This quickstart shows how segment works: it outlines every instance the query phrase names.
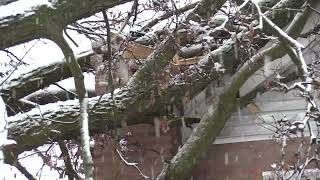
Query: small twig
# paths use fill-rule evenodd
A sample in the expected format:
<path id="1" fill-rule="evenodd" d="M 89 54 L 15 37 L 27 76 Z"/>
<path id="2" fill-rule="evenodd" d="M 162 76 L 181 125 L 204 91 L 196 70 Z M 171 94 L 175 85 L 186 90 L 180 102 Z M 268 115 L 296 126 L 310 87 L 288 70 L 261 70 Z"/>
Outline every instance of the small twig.
<path id="1" fill-rule="evenodd" d="M 320 11 L 316 9 L 311 6 L 310 5 L 309 3 L 307 6 L 307 7 L 311 9 L 311 10 L 319 15 L 320 15 Z"/>
<path id="2" fill-rule="evenodd" d="M 90 113 L 94 112 L 95 108 L 96 110 L 97 105 L 99 105 L 102 99 L 102 97 L 106 94 L 103 94 L 99 96 L 98 100 L 93 106 L 90 111 Z"/>
<path id="3" fill-rule="evenodd" d="M 20 160 L 34 155 L 38 153 L 36 152 L 32 152 L 34 153 L 31 153 L 27 155 L 22 156 L 16 159 L 19 160 Z M 43 152 L 47 152 L 48 151 L 43 151 L 37 150 L 39 151 L 43 153 Z"/>
<path id="4" fill-rule="evenodd" d="M 263 22 L 262 15 L 263 14 L 258 4 L 255 0 L 251 0 L 251 1 L 256 7 L 258 12 L 259 18 L 259 25 L 256 27 L 262 30 L 263 26 Z"/>
<path id="5" fill-rule="evenodd" d="M 214 31 L 222 30 L 226 30 L 225 26 L 226 26 L 230 19 L 229 15 L 230 14 L 225 12 L 226 14 L 226 18 L 222 24 L 220 26 L 216 27 L 211 31 L 215 32 Z M 238 8 L 238 12 L 239 11 L 247 5 L 251 0 L 247 0 L 241 4 Z"/>
<path id="6" fill-rule="evenodd" d="M 59 172 L 60 175 L 60 172 L 58 171 L 62 171 L 64 170 L 60 167 L 58 167 L 54 165 L 52 165 L 50 159 L 39 150 L 38 149 L 34 149 L 35 153 L 42 159 L 43 163 L 51 168 L 52 168 Z"/>
<path id="7" fill-rule="evenodd" d="M 129 11 L 128 14 L 123 23 L 121 26 L 121 27 L 118 32 L 120 35 L 124 29 L 129 22 L 130 19 L 133 14 L 134 14 L 133 24 L 132 22 L 133 25 L 135 21 L 137 16 L 137 10 L 139 3 L 138 5 L 138 0 L 134 0 L 130 13 Z M 105 20 L 105 15 L 104 18 Z"/>
<path id="8" fill-rule="evenodd" d="M 107 31 L 107 42 L 105 43 L 104 44 L 108 43 L 107 44 L 107 53 L 104 53 L 103 61 L 108 61 L 108 68 L 109 84 L 111 81 L 111 85 L 110 83 L 109 86 L 112 85 L 112 57 L 111 50 L 112 52 L 111 45 L 111 35 L 110 26 L 109 22 L 108 17 L 105 10 L 103 11 L 102 11 L 105 22 L 106 27 Z M 113 96 L 113 92 L 111 92 L 112 97 Z M 112 89 L 111 89 L 112 91 L 114 90 Z"/>
<path id="9" fill-rule="evenodd" d="M 10 51 L 6 49 L 0 49 L 0 51 L 2 51 L 6 52 L 6 53 L 11 55 L 18 61 L 24 65 L 29 65 L 29 64 L 23 61 L 19 58 L 13 53 Z"/>
<path id="10" fill-rule="evenodd" d="M 111 46 L 111 35 L 110 26 L 107 14 L 105 10 L 103 10 L 102 13 L 104 18 L 107 31 L 107 42 L 108 52 L 103 54 L 103 61 L 108 61 L 108 85 L 110 88 L 111 97 L 112 101 L 112 105 L 114 105 L 115 104 L 114 95 L 113 76 L 112 78 L 112 63 Z M 114 124 L 115 136 L 117 136 L 117 125 L 116 118 L 114 118 L 114 113 L 112 108 L 112 117 L 115 123 Z"/>
<path id="11" fill-rule="evenodd" d="M 175 3 L 174 0 L 171 0 L 171 2 L 173 10 L 172 11 L 175 18 L 175 22 L 176 20 L 175 25 L 175 29 L 179 28 L 178 27 L 178 21 L 179 23 L 178 19 L 177 8 Z"/>
<path id="12" fill-rule="evenodd" d="M 69 27 L 65 28 L 67 29 L 77 31 L 78 33 L 92 35 L 97 36 L 101 39 L 103 39 L 103 36 L 106 36 L 106 34 L 94 32 L 90 32 L 80 29 Z"/>
<path id="13" fill-rule="evenodd" d="M 242 3 L 238 8 L 238 10 L 240 10 L 246 6 L 251 0 L 244 0 L 246 1 Z"/>
<path id="14" fill-rule="evenodd" d="M 0 84 L 1 87 L 12 75 L 18 67 L 19 66 L 23 63 L 25 62 L 22 61 L 24 58 L 31 50 L 40 40 L 39 38 L 26 52 L 21 59 L 21 60 L 14 68 L 15 70 L 10 73 Z"/>
<path id="15" fill-rule="evenodd" d="M 193 3 L 185 6 L 176 10 L 174 15 L 174 12 L 175 11 L 169 11 L 162 15 L 158 17 L 153 19 L 141 28 L 141 31 L 145 31 L 146 29 L 151 28 L 157 24 L 161 21 L 167 19 L 172 16 L 175 15 L 178 15 L 195 7 L 199 3 L 197 2 L 195 3 Z"/>
<path id="16" fill-rule="evenodd" d="M 118 149 L 116 149 L 117 152 L 122 161 L 128 166 L 132 166 L 136 168 L 139 172 L 142 177 L 146 179 L 147 179 L 151 178 L 147 176 L 143 174 L 143 173 L 137 165 L 139 164 L 137 163 L 131 163 L 125 160 L 125 159 L 122 155 Z"/>
<path id="17" fill-rule="evenodd" d="M 68 90 L 65 88 L 61 86 L 57 83 L 53 83 L 54 85 L 67 92 L 75 96 L 76 97 L 77 97 L 79 96 L 75 93 L 69 90 Z"/>

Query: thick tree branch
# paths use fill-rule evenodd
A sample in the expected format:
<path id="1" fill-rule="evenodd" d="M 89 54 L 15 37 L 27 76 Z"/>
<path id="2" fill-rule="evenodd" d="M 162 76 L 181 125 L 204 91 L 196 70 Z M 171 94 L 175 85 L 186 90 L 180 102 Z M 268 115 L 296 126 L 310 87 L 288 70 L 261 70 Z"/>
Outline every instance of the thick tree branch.
<path id="1" fill-rule="evenodd" d="M 272 32 L 277 36 L 278 36 L 280 40 L 284 46 L 292 60 L 297 66 L 299 71 L 302 76 L 307 77 L 308 75 L 308 73 L 307 66 L 302 56 L 302 50 L 300 49 L 304 48 L 304 46 L 295 40 L 289 35 L 271 21 L 268 18 L 264 16 L 262 16 L 262 17 L 268 26 L 269 26 L 274 29 L 273 30 Z M 300 21 L 298 20 L 302 18 L 299 16 L 303 16 L 303 14 L 298 14 L 294 20 L 292 21 Z M 305 7 L 304 13 L 305 12 L 308 10 L 310 11 L 309 8 Z"/>
<path id="2" fill-rule="evenodd" d="M 22 99 L 26 100 L 42 105 L 59 101 L 64 101 L 71 100 L 77 98 L 75 89 L 69 89 L 70 93 L 66 91 L 62 90 L 58 90 L 44 89 L 45 90 L 40 90 L 25 97 Z M 87 89 L 88 95 L 88 97 L 94 97 L 96 96 L 95 91 L 94 89 Z M 19 107 L 25 112 L 26 112 L 32 109 L 24 109 L 23 105 L 22 107 Z"/>
<path id="3" fill-rule="evenodd" d="M 62 140 L 58 141 L 58 142 L 61 152 L 61 154 L 63 158 L 65 165 L 66 170 L 65 170 L 69 180 L 73 180 L 74 179 L 79 180 L 81 179 L 78 174 L 74 169 L 72 163 L 69 153 L 66 143 Z"/>
<path id="4" fill-rule="evenodd" d="M 311 11 L 309 9 L 305 8 L 302 12 L 298 12 L 291 24 L 288 27 L 285 32 L 291 37 L 295 39 L 299 37 L 309 16 L 310 16 Z M 292 51 L 287 46 L 285 42 L 279 42 L 279 44 L 276 44 L 269 48 L 258 53 L 259 54 L 254 57 L 264 58 L 268 57 L 271 60 L 275 60 L 282 57 L 288 53 L 288 51 Z M 264 92 L 267 90 L 265 86 L 266 81 L 263 81 L 263 82 L 251 91 L 241 98 L 241 106 L 245 106 L 246 105 L 256 96 L 257 92 Z M 287 81 L 292 81 L 292 80 L 297 78 L 297 77 L 296 73 L 292 73 L 290 72 L 284 77 L 288 77 Z M 313 1 L 312 1 L 310 5 L 315 7 L 316 3 L 317 2 Z M 292 66 L 288 67 L 286 68 L 288 69 L 292 69 Z M 301 74 L 303 74 L 303 70 L 300 69 Z M 299 61 L 296 61 L 295 64 L 299 64 Z M 293 57 L 293 58 L 296 57 L 295 53 Z"/>
<path id="5" fill-rule="evenodd" d="M 15 161 L 14 166 L 29 180 L 36 180 L 36 178 L 23 166 L 22 165 L 17 159 L 16 162 Z"/>
<path id="6" fill-rule="evenodd" d="M 149 118 L 140 118 L 143 117 L 147 117 L 156 111 L 153 109 L 151 103 L 147 108 L 146 99 L 151 99 L 153 95 L 152 90 L 154 85 L 151 74 L 160 72 L 169 62 L 175 54 L 174 41 L 172 37 L 169 37 L 161 44 L 149 58 L 145 64 L 136 74 L 132 79 L 130 86 L 122 88 L 121 90 L 114 95 L 115 103 L 113 106 L 110 95 L 105 95 L 96 107 L 94 111 L 89 111 L 91 132 L 97 132 L 114 127 L 111 111 L 113 112 L 119 126 L 122 120 L 127 120 L 128 125 L 143 122 L 147 122 Z M 79 106 L 77 101 L 67 101 L 68 105 L 64 103 L 58 103 L 45 105 L 40 107 L 42 114 L 36 108 L 26 114 L 13 116 L 9 124 L 8 133 L 9 138 L 17 141 L 17 146 L 8 146 L 6 150 L 8 157 L 7 162 L 10 162 L 10 152 L 18 153 L 31 149 L 47 142 L 66 139 L 75 138 L 79 137 L 79 127 L 76 122 L 78 121 L 79 115 Z M 89 99 L 89 109 L 90 109 L 97 104 L 99 97 Z"/>
<path id="7" fill-rule="evenodd" d="M 2 49 L 16 45 L 35 39 L 46 37 L 50 34 L 48 34 L 52 29 L 52 24 L 55 23 L 64 28 L 68 25 L 80 19 L 88 17 L 94 14 L 99 12 L 103 9 L 112 7 L 121 4 L 131 1 L 129 0 L 120 1 L 116 0 L 82 0 L 80 4 L 78 0 L 59 0 L 57 1 L 53 1 L 50 6 L 44 4 L 40 6 L 36 7 L 32 9 L 28 9 L 29 12 L 25 12 L 25 14 L 15 14 L 6 16 L 0 18 L 0 49 Z M 0 8 L 6 8 L 6 6 L 10 6 L 10 4 L 0 6 Z"/>
<path id="8" fill-rule="evenodd" d="M 16 78 L 14 78 L 6 82 L 1 88 L 1 95 L 4 99 L 7 105 L 11 107 L 11 109 L 8 109 L 8 116 L 15 114 L 13 111 L 19 112 L 20 106 L 17 101 L 22 98 L 38 90 L 46 87 L 52 84 L 72 76 L 71 72 L 63 61 L 58 63 L 54 63 L 47 66 L 37 68 L 31 71 L 20 75 Z M 91 71 L 92 68 L 90 62 L 90 56 L 93 55 L 93 52 L 86 52 L 78 56 L 80 56 L 78 60 L 80 66 L 83 71 Z"/>
<path id="9" fill-rule="evenodd" d="M 7 103 L 11 108 L 7 110 L 10 116 L 16 113 L 12 111 L 20 112 L 20 106 L 17 100 L 31 93 L 36 91 L 38 89 L 43 88 L 51 84 L 60 80 L 71 76 L 71 74 L 67 67 L 63 64 L 59 64 L 41 68 L 25 74 L 16 79 L 10 80 L 12 81 L 7 83 L 3 86 L 2 95 Z M 289 20 L 286 15 L 283 14 L 287 11 L 277 11 L 275 17 L 279 17 L 275 21 L 278 25 L 282 26 L 286 24 Z M 84 67 L 84 70 L 90 68 L 89 63 L 89 57 L 91 54 L 91 52 L 86 52 L 85 54 L 81 55 L 78 61 L 81 66 Z M 293 6 L 298 7 L 302 2 L 288 1 L 288 0 L 283 2 L 280 6 L 288 7 Z M 260 1 L 259 4 L 261 6 L 267 5 L 274 4 L 274 1 L 268 1 Z M 26 26 L 24 29 L 28 29 Z M 61 76 L 57 76 L 58 73 Z"/>
<path id="10" fill-rule="evenodd" d="M 89 140 L 90 142 L 89 128 L 88 105 L 88 94 L 86 90 L 84 80 L 84 76 L 71 48 L 67 42 L 64 38 L 62 33 L 64 28 L 57 26 L 50 36 L 55 43 L 60 47 L 64 55 L 68 66 L 74 79 L 74 81 L 80 105 L 80 113 L 79 118 L 80 132 L 82 151 L 82 155 L 84 163 L 84 169 L 85 179 L 89 179 L 89 180 L 93 179 L 93 161 L 90 149 L 90 145 Z"/>

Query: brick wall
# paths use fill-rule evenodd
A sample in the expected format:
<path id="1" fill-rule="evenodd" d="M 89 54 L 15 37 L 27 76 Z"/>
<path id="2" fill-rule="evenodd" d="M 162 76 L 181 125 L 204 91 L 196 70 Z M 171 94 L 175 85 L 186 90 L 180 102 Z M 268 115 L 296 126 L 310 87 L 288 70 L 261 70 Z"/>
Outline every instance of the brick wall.
<path id="1" fill-rule="evenodd" d="M 225 144 L 211 145 L 207 154 L 201 160 L 199 164 L 193 171 L 193 179 L 200 180 L 258 180 L 262 179 L 261 173 L 267 170 L 271 170 L 270 166 L 278 157 L 280 150 L 278 145 L 274 144 L 274 142 L 270 140 L 265 141 L 259 141 L 249 142 L 235 143 Z"/>
<path id="2" fill-rule="evenodd" d="M 199 163 L 193 170 L 191 179 L 196 180 L 258 180 L 262 179 L 262 172 L 271 170 L 270 165 L 280 158 L 280 146 L 271 140 L 265 140 L 263 141 L 258 141 L 223 144 L 212 144 L 209 148 L 208 153 L 203 155 Z M 164 160 L 170 160 L 178 148 L 177 143 L 179 143 L 181 138 L 177 129 L 171 129 L 169 133 L 163 134 L 159 137 L 155 137 L 155 132 L 153 126 L 148 124 L 139 124 L 141 125 L 129 126 L 133 136 L 129 138 L 129 149 L 131 150 L 128 154 L 128 162 L 137 162 L 139 167 L 144 174 L 154 179 L 161 170 L 163 163 L 162 157 L 158 154 L 160 152 Z M 125 165 L 120 159 L 118 154 L 114 149 L 114 141 L 110 140 L 103 148 L 96 148 L 94 151 L 95 172 L 97 180 L 103 180 L 107 179 L 116 180 L 137 180 L 144 179 L 134 167 Z M 289 143 L 287 157 L 294 157 L 294 152 L 296 145 Z M 120 134 L 124 134 L 127 132 L 123 130 Z"/>
<path id="3" fill-rule="evenodd" d="M 175 147 L 176 142 L 172 138 L 172 133 L 170 132 L 163 134 L 159 137 L 155 137 L 155 132 L 153 126 L 148 124 L 140 124 L 138 125 L 130 126 L 130 132 L 134 135 L 128 138 L 129 150 L 128 154 L 126 152 L 128 162 L 135 162 L 139 163 L 138 166 L 144 174 L 152 178 L 157 176 L 162 168 L 163 160 L 170 160 L 176 152 L 177 147 Z M 132 166 L 128 166 L 121 160 L 119 156 L 115 150 L 115 141 L 112 139 L 102 147 L 95 148 L 94 153 L 94 158 L 95 170 L 96 178 L 100 180 L 108 179 L 117 180 L 128 180 L 126 179 L 134 180 L 143 179 L 138 170 Z M 127 133 L 128 129 L 119 132 L 120 136 Z M 119 146 L 116 147 L 119 149 Z"/>

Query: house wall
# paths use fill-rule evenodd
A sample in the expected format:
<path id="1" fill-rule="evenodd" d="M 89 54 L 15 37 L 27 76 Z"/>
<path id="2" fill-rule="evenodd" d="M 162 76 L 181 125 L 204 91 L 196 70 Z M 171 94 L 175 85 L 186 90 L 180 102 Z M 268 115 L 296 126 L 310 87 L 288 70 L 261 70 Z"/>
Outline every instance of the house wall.
<path id="1" fill-rule="evenodd" d="M 280 155 L 280 146 L 272 138 L 273 133 L 271 125 L 275 125 L 274 119 L 277 120 L 285 116 L 292 121 L 297 120 L 301 120 L 304 115 L 305 103 L 304 99 L 298 96 L 296 90 L 285 94 L 280 92 L 270 91 L 256 97 L 253 104 L 234 113 L 221 132 L 214 143 L 209 148 L 207 154 L 204 154 L 199 163 L 193 171 L 191 179 L 196 180 L 257 180 L 262 179 L 262 173 L 271 170 L 270 165 L 278 160 Z M 129 142 L 136 145 L 129 146 L 128 158 L 127 162 L 138 162 L 138 166 L 145 175 L 154 178 L 158 175 L 163 165 L 164 160 L 169 161 L 177 151 L 179 146 L 185 141 L 192 132 L 192 129 L 187 127 L 179 127 L 171 129 L 166 133 L 161 132 L 160 138 L 156 136 L 156 132 L 154 126 L 150 124 L 141 124 L 122 129 L 118 134 L 125 135 L 129 130 L 134 136 L 129 138 Z M 123 162 L 115 151 L 114 140 L 110 140 L 101 147 L 96 148 L 94 152 L 94 158 L 96 169 L 96 175 L 97 179 L 132 179 L 143 179 L 138 170 L 132 166 L 128 166 Z M 201 118 L 203 114 L 210 110 L 216 91 L 210 86 L 189 102 L 185 101 L 185 116 Z M 288 157 L 294 157 L 294 153 L 297 149 L 297 145 L 290 145 L 288 148 Z M 318 97 L 317 92 L 314 97 Z"/>
<path id="2" fill-rule="evenodd" d="M 209 147 L 209 151 L 201 159 L 199 164 L 193 170 L 191 179 L 196 180 L 231 180 L 235 179 L 246 180 L 251 179 L 253 180 L 262 178 L 261 173 L 270 169 L 270 165 L 278 157 L 274 155 L 279 153 L 279 146 L 270 141 L 254 141 L 252 142 L 233 143 L 223 144 L 213 144 Z M 139 167 L 144 174 L 154 179 L 160 171 L 163 165 L 163 160 L 170 160 L 177 150 L 180 138 L 177 134 L 178 129 L 171 129 L 169 133 L 163 134 L 159 137 L 155 137 L 155 132 L 153 126 L 145 124 L 130 126 L 133 137 L 129 138 L 129 148 L 130 152 L 126 153 L 128 162 L 137 162 Z M 102 146 L 95 149 L 94 154 L 94 159 L 96 178 L 100 180 L 111 179 L 126 180 L 128 179 L 133 180 L 144 179 L 136 168 L 132 166 L 127 166 L 120 158 L 115 150 L 114 141 L 110 140 Z M 156 151 L 161 152 L 161 155 L 154 152 Z M 121 133 L 125 134 L 126 129 Z"/>
<path id="3" fill-rule="evenodd" d="M 263 179 L 262 172 L 271 171 L 271 164 L 279 160 L 280 154 L 280 145 L 271 140 L 263 140 L 261 141 L 250 141 L 234 143 L 218 144 L 213 144 L 209 146 L 208 152 L 202 156 L 197 166 L 193 170 L 190 179 L 195 180 L 258 180 Z M 155 132 L 153 126 L 149 124 L 142 124 L 129 127 L 133 135 L 129 140 L 129 152 L 126 160 L 131 163 L 136 162 L 143 174 L 153 179 L 159 174 L 165 161 L 169 161 L 177 151 L 180 139 L 179 134 L 179 129 L 171 129 L 169 133 L 163 134 L 159 137 L 155 137 Z M 126 165 L 120 158 L 115 150 L 114 141 L 109 139 L 109 143 L 105 143 L 103 147 L 96 148 L 94 152 L 95 175 L 98 180 L 137 180 L 144 179 L 135 167 Z M 297 144 L 289 143 L 287 153 L 288 159 L 292 158 L 298 146 Z M 125 134 L 126 130 L 120 133 Z M 157 150 L 161 154 L 156 153 Z"/>
<path id="4" fill-rule="evenodd" d="M 122 152 L 123 156 L 128 163 L 138 163 L 137 165 L 143 174 L 144 174 L 152 179 L 156 177 L 160 172 L 165 161 L 170 161 L 170 160 L 176 152 L 180 143 L 179 131 L 176 129 L 172 129 L 166 133 L 162 133 L 159 138 L 156 135 L 155 128 L 149 124 L 138 124 L 140 125 L 135 125 L 119 130 L 119 134 L 123 135 L 130 131 L 132 135 L 128 137 L 128 152 Z M 103 137 L 105 138 L 97 137 L 97 144 L 93 152 L 96 179 L 101 180 L 133 180 L 144 179 L 140 173 L 135 167 L 126 165 L 117 152 L 116 149 L 120 150 L 121 149 L 116 141 L 108 136 Z"/>
<path id="5" fill-rule="evenodd" d="M 199 163 L 192 172 L 190 179 L 197 180 L 256 180 L 263 179 L 262 173 L 271 170 L 270 165 L 278 160 L 280 155 L 280 146 L 272 140 L 273 132 L 271 127 L 276 124 L 274 120 L 282 119 L 285 116 L 292 121 L 299 120 L 304 116 L 305 103 L 304 99 L 298 97 L 295 91 L 286 94 L 271 91 L 257 96 L 250 105 L 242 109 L 238 109 L 226 124 L 219 136 L 209 148 L 208 152 L 204 154 Z M 153 125 L 142 124 L 129 127 L 134 137 L 130 138 L 131 143 L 139 144 L 139 146 L 131 146 L 127 161 L 139 163 L 138 166 L 144 174 L 148 176 L 152 179 L 157 176 L 163 165 L 164 160 L 170 160 L 177 151 L 179 147 L 188 137 L 192 132 L 191 128 L 185 127 L 172 129 L 167 133 L 163 133 L 160 137 L 156 137 Z M 115 144 L 113 140 L 113 143 L 104 143 L 105 145 L 94 150 L 95 171 L 97 179 L 127 179 L 134 180 L 143 178 L 137 169 L 131 166 L 125 165 L 115 150 Z M 184 103 L 184 116 L 200 118 L 213 109 L 212 102 L 220 89 L 210 86 L 191 100 L 187 98 Z M 240 91 L 240 95 L 243 96 L 266 79 L 270 78 L 274 71 L 281 72 L 283 67 L 287 67 L 292 65 L 292 64 L 287 56 L 271 64 L 264 68 L 248 81 Z M 318 36 L 313 39 L 303 39 L 303 44 L 307 45 L 309 48 L 304 51 L 305 57 L 308 62 L 317 57 L 319 51 Z M 297 148 L 297 144 L 289 144 L 287 151 L 288 163 L 294 162 L 294 155 Z M 304 31 L 308 30 L 316 22 L 314 18 L 310 18 L 307 27 Z M 315 92 L 315 97 L 320 96 Z M 296 67 L 292 66 L 292 72 Z"/>
<path id="6" fill-rule="evenodd" d="M 304 115 L 305 101 L 296 95 L 298 92 L 291 92 L 286 94 L 272 91 L 256 96 L 253 105 L 247 107 L 242 109 L 238 109 L 229 120 L 216 140 L 209 148 L 208 152 L 201 158 L 200 162 L 195 168 L 192 173 L 192 180 L 257 180 L 262 179 L 262 172 L 271 170 L 270 165 L 279 159 L 280 151 L 280 146 L 272 140 L 273 131 L 266 128 L 271 128 L 270 124 L 274 126 L 274 118 L 279 119 L 285 116 L 292 121 L 301 119 Z M 142 124 L 129 127 L 119 132 L 120 135 L 125 135 L 129 130 L 134 136 L 129 138 L 129 142 L 136 145 L 129 146 L 130 152 L 128 152 L 128 162 L 139 162 L 138 166 L 145 175 L 154 178 L 158 175 L 163 165 L 164 160 L 169 161 L 177 151 L 179 146 L 185 141 L 192 132 L 192 129 L 187 127 L 179 127 L 172 129 L 167 133 L 162 133 L 160 137 L 156 137 L 155 128 L 149 124 Z M 96 175 L 97 179 L 115 179 L 124 180 L 129 178 L 133 180 L 138 179 L 143 179 L 138 170 L 132 166 L 128 166 L 123 162 L 115 151 L 114 140 L 110 140 L 101 146 L 96 148 L 94 152 L 94 156 Z M 185 116 L 201 118 L 211 108 L 211 103 L 214 99 L 215 92 L 210 86 L 190 101 L 185 103 Z M 292 156 L 297 147 L 292 145 L 288 149 Z M 315 97 L 319 96 L 315 93 Z"/>

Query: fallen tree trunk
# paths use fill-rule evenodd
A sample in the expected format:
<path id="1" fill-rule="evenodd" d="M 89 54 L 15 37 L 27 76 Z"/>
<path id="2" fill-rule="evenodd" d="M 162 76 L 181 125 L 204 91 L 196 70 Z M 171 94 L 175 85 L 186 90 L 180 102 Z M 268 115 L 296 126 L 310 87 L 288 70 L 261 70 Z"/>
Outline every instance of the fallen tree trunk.
<path id="1" fill-rule="evenodd" d="M 55 112 L 51 104 L 41 107 L 41 113 L 35 113 L 37 109 L 23 115 L 19 115 L 13 118 L 9 124 L 9 137 L 17 141 L 17 146 L 8 149 L 14 150 L 17 153 L 28 150 L 53 140 L 78 137 L 79 127 L 74 123 L 77 119 L 79 114 L 79 107 L 73 100 L 68 103 L 61 103 L 56 105 L 59 107 Z M 153 77 L 145 75 L 153 74 L 161 69 L 161 64 L 153 64 L 151 67 L 147 66 L 140 70 L 135 76 L 128 87 L 121 89 L 115 96 L 116 103 L 113 107 L 110 99 L 106 95 L 97 106 L 96 105 L 94 110 L 90 110 L 89 115 L 91 119 L 90 129 L 94 132 L 100 131 L 102 127 L 113 127 L 114 123 L 111 118 L 110 111 L 114 110 L 118 125 L 121 119 L 126 119 L 128 124 L 132 124 L 148 122 L 148 117 L 154 116 L 157 110 L 150 108 L 153 104 L 147 103 L 152 95 L 150 88 L 149 83 L 153 82 Z M 234 59 L 234 45 L 231 43 L 225 45 L 217 50 L 215 55 L 195 66 L 191 69 L 190 73 L 194 75 L 192 83 L 194 88 L 190 94 L 195 94 L 203 89 L 212 79 L 209 78 L 204 81 L 197 81 L 196 77 L 200 77 L 196 68 L 203 68 L 207 72 L 213 72 L 214 62 L 219 60 L 219 55 L 223 53 L 225 61 Z M 178 99 L 185 95 L 185 91 L 180 91 L 184 85 L 180 86 L 175 83 L 168 92 L 167 97 L 174 96 Z M 168 49 L 160 53 L 166 53 L 166 60 L 173 58 L 173 49 Z M 90 109 L 97 103 L 98 98 L 93 98 L 90 102 Z M 171 45 L 166 48 L 173 48 Z M 144 72 L 145 71 L 149 72 L 149 74 Z"/>
<path id="2" fill-rule="evenodd" d="M 175 54 L 174 41 L 172 37 L 168 37 L 149 58 L 144 67 L 138 71 L 128 87 L 122 88 L 119 92 L 114 94 L 115 103 L 114 105 L 109 94 L 105 95 L 99 102 L 99 97 L 90 99 L 89 104 L 90 129 L 93 133 L 102 131 L 120 124 L 124 120 L 128 120 L 127 124 L 132 124 L 146 122 L 148 118 L 144 119 L 140 117 L 149 117 L 156 111 L 150 106 L 146 108 L 145 98 L 153 99 L 153 89 L 154 85 L 152 79 L 154 78 L 151 74 L 161 71 L 169 62 Z M 79 126 L 77 122 L 80 114 L 78 100 L 61 102 L 50 104 L 36 108 L 29 112 L 24 114 L 19 114 L 11 118 L 8 128 L 9 133 L 8 138 L 16 141 L 18 145 L 13 145 L 6 148 L 6 156 L 11 157 L 6 161 L 12 163 L 13 159 L 12 154 L 16 155 L 26 150 L 30 150 L 43 144 L 62 139 L 78 138 L 79 134 Z M 115 120 L 111 114 L 114 114 Z"/>
<path id="3" fill-rule="evenodd" d="M 62 63 L 60 64 L 56 64 L 34 70 L 34 71 L 23 74 L 18 78 L 12 80 L 3 85 L 1 93 L 5 101 L 11 107 L 9 110 L 9 115 L 16 114 L 12 111 L 18 112 L 20 103 L 17 100 L 39 89 L 46 87 L 51 84 L 68 77 L 71 77 L 71 74 L 67 67 Z M 14 29 L 17 29 L 16 24 L 20 24 L 20 28 L 25 30 L 32 29 L 31 27 L 43 26 L 38 22 L 41 20 L 37 20 L 38 23 L 26 23 L 32 20 L 29 19 L 39 19 L 40 16 L 45 16 L 42 11 L 45 9 L 50 13 L 50 18 L 57 19 L 60 15 L 51 16 L 51 12 L 53 14 L 58 13 L 63 6 L 74 3 L 74 2 L 70 0 L 63 3 L 62 5 L 58 3 L 57 7 L 45 7 L 45 5 L 38 7 L 33 10 L 35 14 L 28 15 L 20 17 L 16 19 L 15 16 L 0 17 L 0 32 L 4 32 L 9 31 L 12 33 L 20 33 Z M 83 70 L 90 68 L 89 58 L 92 54 L 91 52 L 87 52 L 83 54 L 78 59 L 79 64 L 83 67 Z M 9 47 L 23 42 L 16 42 L 12 39 L 10 35 L 0 36 L 1 43 L 3 43 L 3 47 Z M 64 25 L 60 26 L 64 26 L 73 21 L 71 19 L 81 18 L 89 15 L 85 14 L 81 17 L 80 12 L 63 17 Z M 267 5 L 269 6 L 275 3 L 275 1 L 262 1 L 259 3 L 263 6 Z M 34 32 L 29 34 L 29 36 L 25 35 L 25 39 L 27 39 L 22 41 L 24 42 L 34 38 L 33 35 L 38 33 Z M 215 2 L 213 6 L 218 9 L 226 1 L 218 1 L 220 2 Z M 41 37 L 49 38 L 50 32 L 45 33 Z M 99 6 L 100 1 L 97 1 L 94 7 Z M 285 23 L 287 22 L 279 19 L 278 23 Z M 58 22 L 54 21 L 50 22 L 56 26 Z M 85 2 L 82 3 L 85 5 L 90 5 Z M 12 35 L 18 38 L 18 35 L 14 34 Z M 74 6 L 71 5 L 67 7 L 70 8 Z M 89 11 L 95 12 L 97 9 L 94 11 L 93 9 Z M 5 43 L 7 39 L 11 40 Z M 208 0 L 202 3 L 209 2 Z M 113 4 L 109 6 L 113 6 Z"/>
<path id="4" fill-rule="evenodd" d="M 1 94 L 6 104 L 11 108 L 7 108 L 9 116 L 13 115 L 20 111 L 20 110 L 24 110 L 23 105 L 18 100 L 40 89 L 47 87 L 52 84 L 67 78 L 72 77 L 70 70 L 64 62 L 59 62 L 46 66 L 35 69 L 34 70 L 20 75 L 16 78 L 11 79 L 5 82 L 1 87 Z M 84 72 L 91 71 L 92 68 L 90 62 L 90 56 L 94 53 L 89 52 L 84 54 L 78 58 L 78 62 Z"/>
<path id="5" fill-rule="evenodd" d="M 117 1 L 119 0 L 83 0 L 80 2 L 77 0 L 57 0 L 59 1 L 47 2 L 37 4 L 33 7 L 26 7 L 24 12 L 20 12 L 15 14 L 10 14 L 6 16 L 0 17 L 0 49 L 2 49 L 20 44 L 35 39 L 47 37 L 51 31 L 56 31 L 56 29 L 52 27 L 52 24 L 57 24 L 61 27 L 65 27 L 70 24 L 80 19 L 88 17 L 103 10 L 104 9 L 128 2 L 131 0 Z M 18 1 L 4 5 L 0 6 L 1 9 L 14 9 L 15 6 L 24 6 Z"/>

